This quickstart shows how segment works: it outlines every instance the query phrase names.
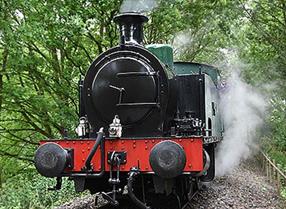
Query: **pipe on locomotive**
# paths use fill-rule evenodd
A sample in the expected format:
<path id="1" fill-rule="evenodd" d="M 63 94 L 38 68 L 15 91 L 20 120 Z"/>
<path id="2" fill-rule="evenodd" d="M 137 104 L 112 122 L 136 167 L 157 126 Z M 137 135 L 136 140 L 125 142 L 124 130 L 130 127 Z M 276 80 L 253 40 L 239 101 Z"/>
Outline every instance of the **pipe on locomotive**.
<path id="1" fill-rule="evenodd" d="M 96 141 L 86 160 L 85 163 L 85 167 L 84 169 L 88 171 L 92 169 L 91 161 L 94 155 L 98 149 L 99 145 L 101 144 L 104 138 L 104 136 L 103 127 L 101 127 L 98 132 L 97 135 Z"/>
<path id="2" fill-rule="evenodd" d="M 134 181 L 136 176 L 139 174 L 139 170 L 136 168 L 131 168 L 128 179 L 126 180 L 128 180 L 127 184 L 127 188 L 128 194 L 131 200 L 141 209 L 151 209 L 150 207 L 146 205 L 136 197 L 133 191 L 133 181 Z"/>
<path id="3" fill-rule="evenodd" d="M 204 165 L 203 170 L 196 175 L 196 176 L 200 177 L 198 176 L 202 176 L 206 173 L 210 166 L 210 157 L 208 153 L 205 149 L 203 149 Z"/>
<path id="4" fill-rule="evenodd" d="M 101 166 L 100 172 L 94 173 L 77 173 L 63 174 L 62 176 L 74 177 L 78 177 L 93 178 L 99 178 L 103 176 L 105 172 L 105 144 L 103 140 L 102 139 L 100 144 L 101 150 L 100 148 L 101 156 L 101 164 L 100 168 Z"/>

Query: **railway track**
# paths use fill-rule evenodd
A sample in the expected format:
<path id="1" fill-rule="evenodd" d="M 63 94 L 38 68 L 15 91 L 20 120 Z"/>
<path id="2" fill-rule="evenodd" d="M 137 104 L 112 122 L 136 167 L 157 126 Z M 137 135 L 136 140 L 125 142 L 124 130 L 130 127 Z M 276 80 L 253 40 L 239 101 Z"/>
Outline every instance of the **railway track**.
<path id="1" fill-rule="evenodd" d="M 120 200 L 120 205 L 117 207 L 113 206 L 110 204 L 106 204 L 100 207 L 97 208 L 100 209 L 137 209 L 137 207 L 131 202 L 133 201 L 128 200 L 130 199 L 126 197 L 125 199 Z"/>
<path id="2" fill-rule="evenodd" d="M 272 209 L 282 209 L 286 208 L 285 200 L 281 199 L 275 186 L 269 183 L 266 177 L 261 174 L 257 168 L 248 162 L 243 164 L 238 168 L 234 170 L 232 174 L 218 177 L 203 190 L 194 196 L 188 207 L 183 209 L 201 209 L 230 208 L 249 208 Z M 106 202 L 99 198 L 98 205 L 95 207 L 94 196 L 90 196 L 89 200 L 77 200 L 59 207 L 56 209 L 114 209 L 116 208 L 110 205 L 106 205 Z M 126 199 L 122 201 L 121 206 L 115 209 L 135 209 L 137 207 L 133 205 L 130 200 Z M 172 207 L 168 207 L 168 209 L 173 209 Z M 151 209 L 157 209 L 156 207 Z"/>
<path id="3" fill-rule="evenodd" d="M 99 209 L 139 209 L 129 198 L 127 195 L 126 197 L 120 200 L 120 205 L 118 207 L 112 206 L 113 205 L 107 203 L 101 206 L 97 208 Z M 170 206 L 170 204 L 166 203 L 160 203 L 160 206 L 158 205 L 157 204 L 155 208 L 152 207 L 152 209 L 191 209 L 191 202 L 190 202 L 183 207 L 179 208 L 175 206 Z M 199 193 L 197 192 L 191 197 L 193 198 Z"/>

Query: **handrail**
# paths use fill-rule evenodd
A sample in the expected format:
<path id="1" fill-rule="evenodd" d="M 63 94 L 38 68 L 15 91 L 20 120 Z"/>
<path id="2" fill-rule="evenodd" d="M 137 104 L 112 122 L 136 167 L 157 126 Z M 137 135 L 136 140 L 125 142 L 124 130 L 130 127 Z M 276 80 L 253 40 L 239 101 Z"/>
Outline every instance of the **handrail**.
<path id="1" fill-rule="evenodd" d="M 282 177 L 286 180 L 286 174 L 285 176 L 284 172 L 281 171 L 271 160 L 263 151 L 260 151 L 261 153 L 264 157 L 276 170 L 277 171 L 279 172 Z"/>
<path id="2" fill-rule="evenodd" d="M 259 150 L 259 152 L 263 158 L 262 161 L 262 168 L 265 173 L 266 171 L 266 175 L 269 181 L 275 183 L 276 186 L 279 194 L 281 194 L 281 186 L 285 186 L 286 184 L 286 174 L 276 165 L 275 160 L 271 160 L 262 150 Z"/>

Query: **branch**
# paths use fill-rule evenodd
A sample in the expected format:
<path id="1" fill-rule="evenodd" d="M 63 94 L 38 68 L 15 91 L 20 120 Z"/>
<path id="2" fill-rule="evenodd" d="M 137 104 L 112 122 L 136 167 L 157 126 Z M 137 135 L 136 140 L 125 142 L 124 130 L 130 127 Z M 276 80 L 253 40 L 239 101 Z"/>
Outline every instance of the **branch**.
<path id="1" fill-rule="evenodd" d="M 272 10 L 273 12 L 272 8 L 271 10 L 267 10 L 266 8 L 262 6 L 262 3 L 257 2 L 255 2 L 259 4 L 259 8 L 269 15 L 274 19 L 280 24 L 281 24 L 282 27 L 285 27 L 286 26 L 277 16 L 277 15 L 271 13 Z M 283 10 L 283 9 L 279 7 L 276 8 L 279 8 L 283 11 L 281 12 L 286 12 L 284 11 Z M 275 4 L 272 4 L 273 7 Z M 265 16 L 264 14 L 263 17 Z M 265 20 L 264 18 L 263 20 Z M 279 28 L 278 26 L 277 28 Z"/>
<path id="2" fill-rule="evenodd" d="M 11 131 L 15 132 L 28 131 L 33 131 L 36 129 L 26 128 L 23 128 L 19 129 L 9 129 Z M 0 133 L 4 131 L 4 133 L 7 129 L 0 129 Z"/>
<path id="3" fill-rule="evenodd" d="M 33 122 L 32 121 L 30 117 L 34 118 L 36 117 L 32 116 L 32 114 L 29 114 L 28 116 L 27 111 L 26 113 L 24 110 L 20 111 L 19 111 L 28 122 L 29 120 L 29 124 L 36 129 L 34 130 L 49 138 L 51 138 L 51 134 L 48 133 L 42 129 Z"/>
<path id="4" fill-rule="evenodd" d="M 82 70 L 80 65 L 75 63 L 73 59 L 69 56 L 68 52 L 64 49 L 63 49 L 65 53 L 65 56 L 67 59 L 68 60 L 76 67 L 79 69 L 81 75 L 85 75 L 84 74 Z"/>
<path id="5" fill-rule="evenodd" d="M 35 162 L 31 159 L 26 157 L 22 157 L 16 154 L 14 154 L 1 150 L 0 151 L 0 156 L 8 156 L 16 159 L 30 162 Z"/>
<path id="6" fill-rule="evenodd" d="M 8 50 L 5 46 L 3 53 L 3 55 L 2 68 L 0 74 L 0 112 L 1 110 L 3 99 L 3 94 L 2 96 L 3 90 L 3 74 L 6 70 L 8 59 Z"/>
<path id="7" fill-rule="evenodd" d="M 284 22 L 286 26 L 286 2 L 283 0 L 281 0 L 282 9 L 284 21 Z"/>
<path id="8" fill-rule="evenodd" d="M 70 38 L 69 39 L 72 43 L 73 45 L 80 48 L 84 51 L 90 62 L 92 62 L 92 59 L 88 52 L 83 45 L 80 45 L 75 42 L 75 41 Z"/>
<path id="9" fill-rule="evenodd" d="M 246 12 L 247 18 L 249 18 L 251 22 L 254 26 L 255 27 L 259 30 L 257 31 L 260 31 L 262 35 L 269 44 L 277 51 L 279 51 L 279 50 L 273 42 L 271 36 L 265 31 L 258 26 L 260 25 L 257 25 L 255 20 L 253 18 L 251 13 L 245 8 L 244 4 L 240 1 L 243 6 L 243 10 Z"/>
<path id="10" fill-rule="evenodd" d="M 28 137 L 22 138 L 18 136 L 12 132 L 10 131 L 12 130 L 7 129 L 2 126 L 1 126 L 3 129 L 4 130 L 9 134 L 15 138 L 16 138 L 18 142 L 20 141 L 34 145 L 37 145 L 38 143 L 33 142 L 26 139 L 26 138 L 30 138 L 31 136 L 35 134 L 35 133 L 30 134 Z M 2 133 L 2 137 L 6 138 L 7 139 L 9 138 L 5 137 Z M 33 131 L 35 131 L 34 129 Z"/>
<path id="11" fill-rule="evenodd" d="M 99 53 L 102 53 L 103 52 L 102 43 L 102 42 L 97 40 L 90 32 L 88 32 L 88 36 L 86 37 L 88 37 L 94 42 L 95 42 L 98 48 Z"/>
<path id="12" fill-rule="evenodd" d="M 50 59 L 38 48 L 35 44 L 31 42 L 30 45 L 28 42 L 27 45 L 29 49 L 31 49 L 39 54 L 46 60 L 50 63 Z"/>

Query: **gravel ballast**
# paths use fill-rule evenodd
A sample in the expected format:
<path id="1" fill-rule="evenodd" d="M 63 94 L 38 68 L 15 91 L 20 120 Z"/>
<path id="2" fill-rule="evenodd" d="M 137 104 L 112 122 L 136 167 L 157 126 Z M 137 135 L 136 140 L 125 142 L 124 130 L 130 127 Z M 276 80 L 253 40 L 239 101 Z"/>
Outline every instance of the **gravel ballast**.
<path id="1" fill-rule="evenodd" d="M 202 209 L 212 209 L 231 208 L 244 209 L 250 208 L 269 209 L 273 209 L 286 208 L 283 200 L 279 196 L 276 188 L 268 182 L 265 176 L 261 175 L 259 171 L 248 162 L 243 164 L 238 168 L 234 170 L 231 174 L 220 177 L 218 177 L 212 182 L 202 191 L 195 197 L 191 203 L 191 208 Z"/>
<path id="2" fill-rule="evenodd" d="M 235 169 L 231 174 L 216 178 L 213 182 L 209 183 L 204 189 L 197 194 L 187 208 L 194 209 L 223 209 L 227 208 L 246 209 L 250 208 L 269 209 L 280 209 L 286 208 L 285 202 L 279 196 L 275 187 L 267 181 L 266 177 L 260 174 L 258 170 L 253 167 L 253 165 L 248 162 L 242 164 L 240 167 Z M 84 198 L 78 198 L 55 209 L 94 209 L 100 207 L 95 205 L 95 196 L 89 195 Z M 99 204 L 103 204 L 103 200 L 99 197 Z"/>

